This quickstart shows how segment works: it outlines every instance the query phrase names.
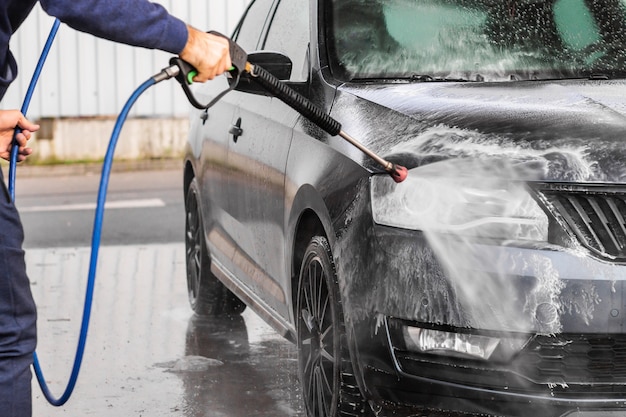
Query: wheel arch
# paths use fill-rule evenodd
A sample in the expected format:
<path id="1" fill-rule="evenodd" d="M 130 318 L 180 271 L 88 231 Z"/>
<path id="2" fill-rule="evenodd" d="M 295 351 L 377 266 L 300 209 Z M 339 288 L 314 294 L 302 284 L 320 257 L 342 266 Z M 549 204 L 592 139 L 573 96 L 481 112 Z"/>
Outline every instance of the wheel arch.
<path id="1" fill-rule="evenodd" d="M 302 264 L 307 247 L 312 238 L 316 236 L 322 236 L 328 239 L 327 234 L 319 217 L 312 209 L 307 209 L 301 215 L 296 228 L 294 238 L 291 268 L 292 272 L 291 277 L 291 292 L 292 300 L 296 300 L 300 268 Z M 295 310 L 295 302 L 291 307 Z"/>
<path id="2" fill-rule="evenodd" d="M 291 234 L 291 253 L 288 259 L 290 265 L 292 312 L 295 318 L 295 299 L 297 292 L 300 268 L 303 260 L 306 249 L 311 239 L 315 236 L 322 236 L 327 239 L 332 249 L 334 241 L 334 235 L 328 210 L 322 198 L 313 186 L 307 184 L 302 186 L 292 201 L 291 214 L 288 223 L 288 229 Z"/>

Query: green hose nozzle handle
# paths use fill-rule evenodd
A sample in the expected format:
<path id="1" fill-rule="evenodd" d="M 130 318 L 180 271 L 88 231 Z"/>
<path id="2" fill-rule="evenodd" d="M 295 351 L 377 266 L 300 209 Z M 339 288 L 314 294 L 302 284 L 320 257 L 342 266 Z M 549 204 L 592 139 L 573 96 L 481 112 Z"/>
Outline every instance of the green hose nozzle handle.
<path id="1" fill-rule="evenodd" d="M 214 104 L 215 98 L 211 103 L 204 105 L 196 100 L 189 86 L 194 83 L 193 79 L 198 73 L 197 69 L 189 63 L 178 57 L 172 57 L 169 65 L 178 67 L 179 71 L 175 76 L 176 80 L 180 83 L 190 103 L 195 107 L 199 109 L 205 109 Z M 232 64 L 228 71 L 232 73 L 236 81 L 226 92 L 234 89 L 239 79 L 240 74 L 245 70 L 247 62 L 247 53 L 238 45 L 222 34 L 218 32 L 212 31 L 208 33 L 225 38 L 229 41 L 229 52 Z"/>
<path id="2" fill-rule="evenodd" d="M 193 78 L 198 74 L 197 70 L 191 70 L 187 75 L 186 80 L 187 84 L 192 84 L 193 82 Z"/>
<path id="3" fill-rule="evenodd" d="M 192 70 L 187 74 L 186 80 L 187 84 L 191 85 L 194 82 L 193 79 L 198 73 L 196 69 Z M 230 66 L 227 71 L 231 72 L 235 70 L 236 69 L 234 66 Z"/>
<path id="4" fill-rule="evenodd" d="M 228 40 L 229 44 L 229 54 L 231 59 L 232 65 L 228 70 L 230 72 L 236 71 L 241 72 L 245 69 L 247 60 L 247 53 L 238 45 L 225 35 L 215 31 L 209 31 L 210 34 L 222 37 Z M 184 75 L 184 81 L 189 85 L 193 84 L 193 79 L 199 72 L 191 65 L 181 60 L 181 61 L 185 63 L 184 67 L 181 66 L 181 71 Z"/>

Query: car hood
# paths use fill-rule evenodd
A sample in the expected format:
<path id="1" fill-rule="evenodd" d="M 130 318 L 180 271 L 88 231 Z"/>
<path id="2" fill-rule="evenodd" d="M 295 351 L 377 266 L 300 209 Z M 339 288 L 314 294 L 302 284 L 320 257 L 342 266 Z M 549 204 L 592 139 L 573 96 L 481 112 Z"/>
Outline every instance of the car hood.
<path id="1" fill-rule="evenodd" d="M 497 175 L 510 175 L 523 180 L 618 183 L 626 183 L 626 81 L 606 81 L 572 80 L 499 83 L 435 83 L 349 84 L 340 87 L 333 111 L 340 120 L 345 120 L 344 129 L 354 129 L 367 146 L 394 161 L 412 168 L 451 158 L 461 158 L 468 163 L 462 165 L 467 172 L 484 172 L 484 169 L 476 170 L 475 162 L 479 162 L 481 167 L 505 167 Z"/>

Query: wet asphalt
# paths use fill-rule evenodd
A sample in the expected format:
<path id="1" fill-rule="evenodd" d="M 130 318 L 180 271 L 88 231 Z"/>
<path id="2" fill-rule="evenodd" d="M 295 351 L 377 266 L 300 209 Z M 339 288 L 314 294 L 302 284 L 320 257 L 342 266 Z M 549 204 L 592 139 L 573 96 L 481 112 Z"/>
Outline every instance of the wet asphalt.
<path id="1" fill-rule="evenodd" d="M 33 416 L 157 416 L 274 417 L 302 415 L 296 369 L 296 354 L 294 346 L 284 340 L 250 311 L 231 319 L 202 319 L 193 315 L 188 308 L 184 277 L 184 247 L 180 244 L 102 247 L 87 347 L 76 389 L 67 404 L 58 408 L 48 405 L 35 381 L 33 385 Z M 58 397 L 65 387 L 74 354 L 80 322 L 85 287 L 82 270 L 88 265 L 89 251 L 85 249 L 58 248 L 53 250 L 37 249 L 28 251 L 27 260 L 39 313 L 39 345 L 37 351 L 49 387 Z"/>
<path id="2" fill-rule="evenodd" d="M 74 393 L 65 405 L 57 408 L 48 404 L 33 377 L 33 417 L 80 416 L 285 417 L 304 417 L 297 373 L 296 349 L 249 310 L 237 318 L 206 319 L 194 316 L 189 308 L 186 291 L 184 242 L 178 236 L 174 241 L 103 245 L 100 252 L 91 321 L 83 363 Z M 61 246 L 50 244 L 26 249 L 27 268 L 38 309 L 38 327 L 39 341 L 37 352 L 47 384 L 54 395 L 59 397 L 67 384 L 79 334 L 90 251 L 86 246 Z M 28 203 L 28 195 L 19 200 Z M 39 184 L 46 179 L 33 180 Z"/>

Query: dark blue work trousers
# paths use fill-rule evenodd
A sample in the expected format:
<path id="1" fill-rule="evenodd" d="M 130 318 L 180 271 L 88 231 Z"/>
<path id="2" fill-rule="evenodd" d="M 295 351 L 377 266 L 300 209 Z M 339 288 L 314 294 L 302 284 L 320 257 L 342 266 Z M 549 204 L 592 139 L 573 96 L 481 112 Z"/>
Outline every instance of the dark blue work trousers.
<path id="1" fill-rule="evenodd" d="M 23 248 L 23 229 L 17 210 L 11 200 L 0 169 L 1 188 L 0 193 L 0 417 L 30 417 L 32 413 L 31 382 L 31 366 L 36 345 L 36 309 L 27 275 Z"/>

